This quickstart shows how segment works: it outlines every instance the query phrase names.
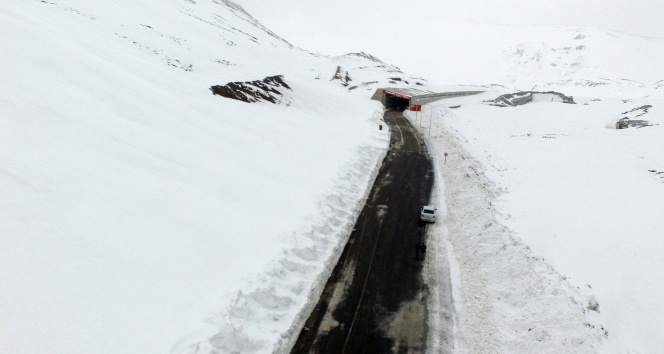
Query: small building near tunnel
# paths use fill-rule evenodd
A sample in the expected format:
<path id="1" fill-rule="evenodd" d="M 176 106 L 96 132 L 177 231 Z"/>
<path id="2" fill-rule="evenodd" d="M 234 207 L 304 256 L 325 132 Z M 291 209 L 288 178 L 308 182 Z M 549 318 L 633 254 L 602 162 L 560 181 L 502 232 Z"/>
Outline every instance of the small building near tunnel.
<path id="1" fill-rule="evenodd" d="M 390 109 L 394 109 L 405 110 L 414 105 L 421 105 L 436 101 L 445 98 L 472 95 L 484 92 L 482 91 L 465 91 L 443 92 L 436 92 L 414 88 L 380 88 L 376 90 L 371 99 L 381 101 L 384 107 Z"/>

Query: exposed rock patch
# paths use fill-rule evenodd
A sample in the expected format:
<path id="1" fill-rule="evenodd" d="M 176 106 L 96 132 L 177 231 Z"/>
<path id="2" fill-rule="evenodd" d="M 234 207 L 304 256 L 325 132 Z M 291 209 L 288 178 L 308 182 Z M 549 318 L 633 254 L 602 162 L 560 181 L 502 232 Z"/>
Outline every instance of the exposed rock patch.
<path id="1" fill-rule="evenodd" d="M 352 86 L 347 89 L 350 91 L 356 89 L 360 87 L 366 87 L 371 90 L 371 86 L 378 83 L 378 81 L 371 81 L 369 82 L 364 82 L 359 85 Z"/>
<path id="2" fill-rule="evenodd" d="M 490 104 L 503 107 L 512 107 L 527 104 L 533 102 L 560 102 L 570 104 L 575 104 L 573 97 L 565 95 L 561 93 L 552 91 L 543 92 L 535 91 L 524 91 L 502 95 L 493 100 L 487 101 Z"/>
<path id="3" fill-rule="evenodd" d="M 652 106 L 650 105 L 642 105 L 644 106 L 637 107 L 633 109 L 622 113 L 624 115 L 626 115 L 632 113 L 638 113 L 633 117 L 635 118 L 641 116 L 642 116 L 648 113 L 650 108 L 652 108 Z"/>
<path id="4" fill-rule="evenodd" d="M 338 80 L 342 83 L 340 84 L 345 87 L 348 86 L 350 81 L 352 81 L 352 80 L 349 75 L 348 71 L 344 70 L 341 66 L 337 66 L 337 67 L 336 71 L 331 80 L 332 81 Z"/>
<path id="5" fill-rule="evenodd" d="M 657 177 L 663 181 L 664 181 L 664 171 L 659 171 L 652 169 L 647 171 L 651 172 L 655 177 Z"/>
<path id="6" fill-rule="evenodd" d="M 622 118 L 616 122 L 616 129 L 626 129 L 632 127 L 636 128 L 640 128 L 653 125 L 648 120 L 634 119 L 642 116 L 648 113 L 650 108 L 653 106 L 649 105 L 642 105 L 644 106 L 637 107 L 631 110 L 624 112 L 622 112 L 623 118 Z"/>
<path id="7" fill-rule="evenodd" d="M 228 98 L 250 103 L 263 101 L 267 101 L 273 103 L 290 103 L 284 97 L 281 91 L 276 88 L 283 88 L 291 90 L 290 86 L 284 81 L 281 75 L 275 76 L 267 77 L 262 80 L 258 80 L 247 82 L 232 82 L 222 86 L 218 85 L 209 87 L 213 94 Z"/>
<path id="8" fill-rule="evenodd" d="M 652 125 L 649 121 L 643 120 L 633 120 L 626 117 L 625 117 L 616 122 L 616 129 L 626 129 L 631 127 L 640 128 L 648 126 L 652 126 Z"/>

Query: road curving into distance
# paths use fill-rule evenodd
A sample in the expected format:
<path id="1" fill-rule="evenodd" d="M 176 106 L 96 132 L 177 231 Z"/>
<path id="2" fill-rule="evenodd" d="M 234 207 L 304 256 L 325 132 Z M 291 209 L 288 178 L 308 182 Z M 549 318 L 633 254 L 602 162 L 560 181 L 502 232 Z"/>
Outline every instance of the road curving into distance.
<path id="1" fill-rule="evenodd" d="M 391 131 L 390 147 L 365 206 L 358 219 L 354 230 L 340 258 L 323 291 L 321 298 L 308 319 L 291 353 L 420 353 L 426 351 L 427 335 L 427 302 L 428 290 L 423 278 L 423 261 L 416 259 L 416 244 L 426 241 L 426 228 L 418 228 L 419 207 L 428 204 L 433 186 L 434 174 L 431 161 L 424 143 L 416 131 L 400 112 L 390 110 L 385 113 L 385 120 Z"/>

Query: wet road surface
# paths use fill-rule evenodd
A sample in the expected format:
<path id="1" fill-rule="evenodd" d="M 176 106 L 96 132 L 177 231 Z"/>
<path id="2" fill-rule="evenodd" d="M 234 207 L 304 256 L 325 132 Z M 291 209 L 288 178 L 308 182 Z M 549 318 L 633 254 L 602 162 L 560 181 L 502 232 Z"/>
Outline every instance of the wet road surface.
<path id="1" fill-rule="evenodd" d="M 421 353 L 425 351 L 427 340 L 427 289 L 422 277 L 423 262 L 416 259 L 416 246 L 418 242 L 425 242 L 426 230 L 418 226 L 420 207 L 428 203 L 432 188 L 434 176 L 430 159 L 423 141 L 399 111 L 387 111 L 384 117 L 391 131 L 390 148 L 369 197 L 338 263 L 326 285 L 321 298 L 308 319 L 291 353 Z"/>

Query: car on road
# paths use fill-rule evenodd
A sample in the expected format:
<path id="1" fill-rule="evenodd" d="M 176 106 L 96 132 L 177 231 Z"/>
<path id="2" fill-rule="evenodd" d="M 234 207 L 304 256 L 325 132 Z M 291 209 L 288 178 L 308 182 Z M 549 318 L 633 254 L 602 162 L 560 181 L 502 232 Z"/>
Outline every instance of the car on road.
<path id="1" fill-rule="evenodd" d="M 433 223 L 436 219 L 436 208 L 432 205 L 428 205 L 421 207 L 420 214 L 420 220 Z"/>

